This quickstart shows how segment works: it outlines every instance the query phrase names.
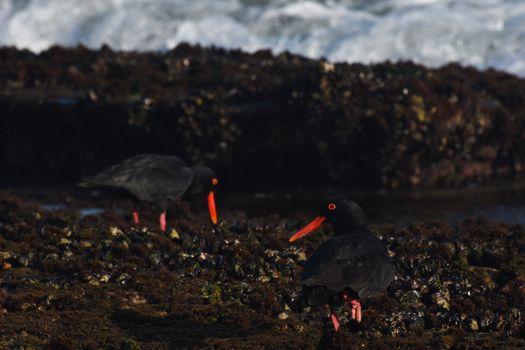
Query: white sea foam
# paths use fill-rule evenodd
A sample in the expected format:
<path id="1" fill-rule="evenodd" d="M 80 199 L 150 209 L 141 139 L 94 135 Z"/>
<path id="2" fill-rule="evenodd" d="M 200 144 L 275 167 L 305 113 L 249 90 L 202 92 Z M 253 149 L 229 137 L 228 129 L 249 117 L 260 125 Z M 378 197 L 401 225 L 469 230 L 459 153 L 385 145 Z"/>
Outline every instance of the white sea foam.
<path id="1" fill-rule="evenodd" d="M 483 68 L 493 67 L 525 77 L 525 0 L 285 0 L 9 0 L 0 0 L 0 45 L 13 45 L 39 52 L 54 44 L 70 46 L 80 43 L 95 48 L 105 43 L 116 49 L 133 50 L 166 50 L 182 42 L 187 42 L 253 51 L 262 48 L 270 48 L 277 53 L 286 50 L 314 58 L 325 57 L 332 60 L 364 63 L 408 59 L 431 66 L 437 66 L 454 61 Z"/>

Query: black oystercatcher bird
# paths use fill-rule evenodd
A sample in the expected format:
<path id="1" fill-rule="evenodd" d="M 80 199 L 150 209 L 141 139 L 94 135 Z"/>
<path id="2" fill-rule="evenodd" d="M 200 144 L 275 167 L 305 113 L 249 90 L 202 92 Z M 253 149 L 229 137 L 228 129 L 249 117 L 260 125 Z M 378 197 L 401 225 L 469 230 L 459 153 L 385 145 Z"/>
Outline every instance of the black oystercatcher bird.
<path id="1" fill-rule="evenodd" d="M 214 188 L 219 182 L 212 169 L 202 166 L 189 167 L 185 162 L 176 156 L 148 154 L 139 154 L 126 159 L 91 177 L 87 177 L 77 186 L 84 187 L 97 187 L 107 189 L 113 192 L 133 198 L 136 203 L 136 207 L 138 202 L 152 202 L 161 208 L 160 220 L 160 229 L 165 232 L 166 226 L 166 211 L 170 202 L 189 196 L 208 191 L 208 207 L 211 220 L 214 224 L 218 223 L 214 195 Z M 133 215 L 134 222 L 139 224 L 139 212 L 134 208 Z"/>
<path id="2" fill-rule="evenodd" d="M 363 210 L 354 202 L 346 198 L 340 197 L 328 203 L 323 216 L 319 216 L 289 239 L 292 242 L 314 230 L 324 222 L 332 223 L 335 235 L 323 243 L 315 253 L 307 260 L 302 273 L 302 291 L 298 301 L 299 306 L 327 306 L 329 310 L 329 315 L 335 330 L 339 330 L 339 322 L 336 314 L 331 310 L 345 301 L 352 307 L 351 316 L 356 322 L 361 322 L 361 304 L 358 300 L 384 292 L 394 278 L 394 267 L 391 259 L 386 253 L 386 248 L 383 242 L 374 235 L 368 228 Z"/>

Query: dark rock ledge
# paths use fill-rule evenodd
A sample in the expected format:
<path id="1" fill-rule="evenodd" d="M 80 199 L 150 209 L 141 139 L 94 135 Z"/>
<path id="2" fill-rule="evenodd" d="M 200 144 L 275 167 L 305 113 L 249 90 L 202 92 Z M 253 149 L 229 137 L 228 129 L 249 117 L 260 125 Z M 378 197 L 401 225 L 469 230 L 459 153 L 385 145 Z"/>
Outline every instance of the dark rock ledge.
<path id="1" fill-rule="evenodd" d="M 228 185 L 235 183 L 237 187 L 336 185 L 379 187 L 448 187 L 517 177 L 524 172 L 525 152 L 525 81 L 506 73 L 449 65 L 435 70 L 408 62 L 371 65 L 329 63 L 289 54 L 272 55 L 268 50 L 252 54 L 218 49 L 206 49 L 183 44 L 165 53 L 116 52 L 104 46 L 101 50 L 52 48 L 40 54 L 9 48 L 0 49 L 0 166 L 3 181 L 72 181 L 137 152 L 175 153 L 193 162 L 206 163 L 216 167 Z"/>

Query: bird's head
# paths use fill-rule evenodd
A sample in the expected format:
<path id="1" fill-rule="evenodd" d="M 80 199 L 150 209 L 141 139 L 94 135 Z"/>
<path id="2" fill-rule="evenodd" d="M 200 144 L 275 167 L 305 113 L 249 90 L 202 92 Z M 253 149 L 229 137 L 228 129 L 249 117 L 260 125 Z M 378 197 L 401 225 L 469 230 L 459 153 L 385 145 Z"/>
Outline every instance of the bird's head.
<path id="1" fill-rule="evenodd" d="M 356 226 L 365 227 L 367 223 L 364 212 L 355 202 L 345 197 L 336 197 L 331 200 L 327 201 L 324 206 L 320 211 L 321 215 L 317 217 L 307 225 L 292 236 L 289 240 L 290 243 L 308 234 L 320 226 L 325 222 L 330 223 L 336 228 L 342 228 Z"/>

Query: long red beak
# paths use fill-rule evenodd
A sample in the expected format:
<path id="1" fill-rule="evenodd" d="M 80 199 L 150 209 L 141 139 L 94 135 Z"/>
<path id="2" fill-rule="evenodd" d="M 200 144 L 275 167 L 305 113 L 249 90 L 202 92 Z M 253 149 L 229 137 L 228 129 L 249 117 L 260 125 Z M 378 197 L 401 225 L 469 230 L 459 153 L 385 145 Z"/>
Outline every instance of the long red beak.
<path id="1" fill-rule="evenodd" d="M 217 224 L 217 217 L 216 206 L 214 196 L 214 192 L 212 191 L 211 190 L 208 196 L 208 207 L 211 220 L 213 224 Z"/>
<path id="2" fill-rule="evenodd" d="M 320 216 L 316 218 L 302 229 L 300 230 L 292 236 L 289 240 L 289 242 L 292 242 L 306 235 L 320 226 L 326 219 L 326 217 L 322 216 Z"/>

